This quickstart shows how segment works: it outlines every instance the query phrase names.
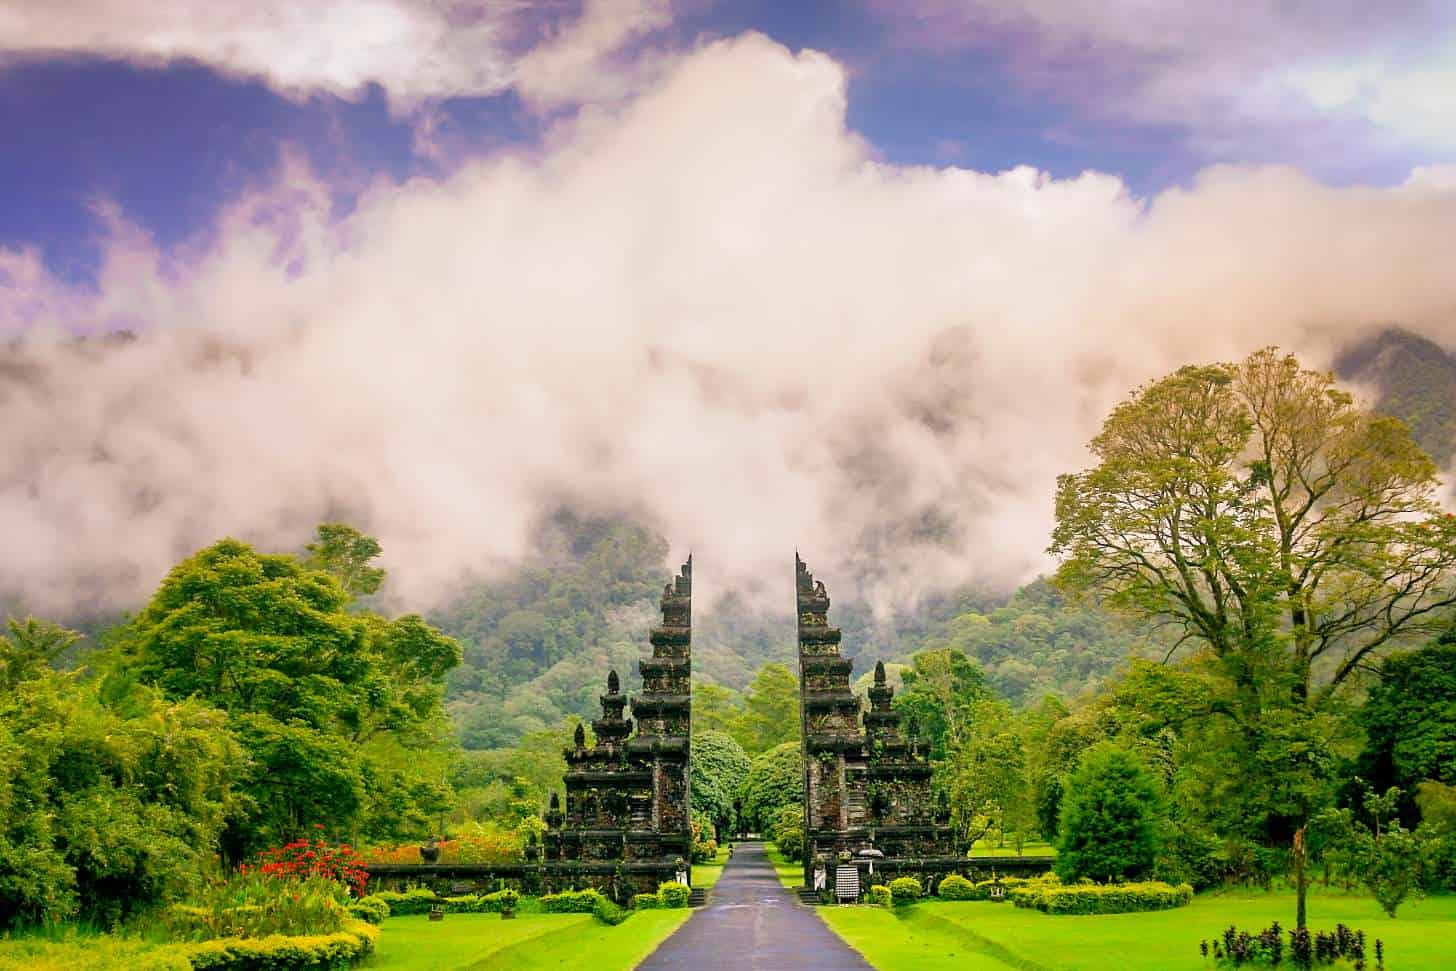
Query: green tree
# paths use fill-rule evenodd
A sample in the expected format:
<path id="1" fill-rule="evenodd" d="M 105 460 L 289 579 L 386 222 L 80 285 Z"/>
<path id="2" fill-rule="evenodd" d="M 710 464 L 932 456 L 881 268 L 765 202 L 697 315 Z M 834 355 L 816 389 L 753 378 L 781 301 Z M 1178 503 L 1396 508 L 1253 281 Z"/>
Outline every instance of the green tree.
<path id="1" fill-rule="evenodd" d="M 232 783 L 243 754 L 226 728 L 227 716 L 193 698 L 169 703 L 152 690 L 129 683 L 103 693 L 98 683 L 34 664 L 0 692 L 0 928 L 23 922 L 56 921 L 76 916 L 105 925 L 184 896 L 210 866 L 223 822 L 235 799 Z M 51 633 L 44 640 L 53 644 L 67 639 L 63 629 L 37 624 Z"/>
<path id="2" fill-rule="evenodd" d="M 315 541 L 307 545 L 304 565 L 310 569 L 329 574 L 335 578 L 350 597 L 355 598 L 371 595 L 377 591 L 386 576 L 384 570 L 369 564 L 383 553 L 380 545 L 373 537 L 367 536 L 348 524 L 335 522 L 320 524 L 317 528 Z"/>
<path id="3" fill-rule="evenodd" d="M 54 624 L 27 617 L 22 621 L 11 618 L 7 622 L 8 636 L 0 634 L 0 687 L 10 691 L 23 681 L 36 678 L 81 637 L 79 633 Z"/>
<path id="4" fill-rule="evenodd" d="M 694 684 L 692 702 L 692 722 L 696 731 L 732 732 L 743 716 L 742 696 L 737 692 L 712 682 L 703 681 Z"/>
<path id="5" fill-rule="evenodd" d="M 1361 776 L 1378 788 L 1396 786 L 1409 790 L 1428 780 L 1456 786 L 1456 635 L 1448 633 L 1441 642 L 1413 652 L 1394 654 L 1381 662 L 1378 679 L 1372 684 L 1358 718 L 1367 736 L 1366 750 L 1362 758 Z"/>
<path id="6" fill-rule="evenodd" d="M 779 852 L 789 861 L 798 861 L 803 858 L 805 846 L 804 810 L 801 803 L 780 806 L 774 815 L 766 834 L 774 843 Z"/>
<path id="7" fill-rule="evenodd" d="M 892 702 L 896 710 L 915 722 L 920 736 L 928 742 L 932 759 L 944 759 L 950 751 L 959 747 L 970 732 L 976 717 L 977 705 L 989 697 L 982 670 L 959 648 L 920 651 L 914 655 L 911 666 L 901 672 L 903 687 Z"/>
<path id="8" fill-rule="evenodd" d="M 739 793 L 750 772 L 751 761 L 740 745 L 727 733 L 720 731 L 694 732 L 692 742 L 691 789 L 694 809 L 703 811 L 712 821 L 718 833 L 726 836 L 737 830 L 737 802 Z"/>
<path id="9" fill-rule="evenodd" d="M 1066 780 L 1062 809 L 1056 871 L 1063 880 L 1076 880 L 1085 877 L 1106 881 L 1141 878 L 1151 872 L 1159 849 L 1162 800 L 1155 780 L 1134 752 L 1112 743 L 1100 743 L 1084 753 L 1077 769 Z"/>
<path id="10" fill-rule="evenodd" d="M 953 821 L 966 845 L 973 845 L 995 829 L 1004 838 L 1009 824 L 1014 834 L 1020 829 L 1023 837 L 1032 816 L 1029 788 L 1026 779 L 1026 754 L 1010 707 L 1001 702 L 985 698 L 971 706 L 961 742 L 951 749 L 947 761 L 940 766 L 941 784 L 948 796 Z"/>
<path id="11" fill-rule="evenodd" d="M 1436 469 L 1400 421 L 1363 411 L 1329 374 L 1311 371 L 1271 347 L 1239 363 L 1186 368 L 1138 390 L 1111 414 L 1090 446 L 1099 463 L 1087 472 L 1060 476 L 1051 552 L 1062 559 L 1057 578 L 1070 589 L 1091 592 L 1146 619 L 1168 622 L 1227 662 L 1228 674 L 1247 690 L 1261 684 L 1275 659 L 1295 699 L 1323 703 L 1355 674 L 1368 657 L 1402 636 L 1433 630 L 1456 597 L 1456 520 L 1442 513 L 1435 499 Z M 1316 663 L 1323 667 L 1322 686 L 1312 685 Z"/>
<path id="12" fill-rule="evenodd" d="M 413 793 L 430 803 L 413 813 L 416 821 L 440 810 L 439 800 L 428 798 L 441 779 L 420 778 L 401 751 L 427 751 L 440 745 L 441 678 L 460 658 L 459 646 L 412 615 L 391 621 L 373 614 L 348 612 L 349 594 L 331 574 L 312 569 L 290 556 L 262 554 L 230 538 L 203 550 L 174 567 L 149 604 L 119 638 L 117 672 L 157 687 L 170 699 L 197 698 L 231 713 L 233 730 L 249 754 L 243 778 L 246 802 L 230 821 L 223 847 L 230 859 L 302 834 L 310 824 L 322 824 L 334 835 L 353 838 L 372 834 L 371 808 L 388 818 L 381 831 L 398 831 L 398 819 L 413 812 L 399 803 Z"/>
<path id="13" fill-rule="evenodd" d="M 781 807 L 803 804 L 803 767 L 800 742 L 794 741 L 783 743 L 755 757 L 743 785 L 740 800 L 743 824 L 750 829 L 762 833 L 768 833 Z"/>
<path id="14" fill-rule="evenodd" d="M 772 662 L 761 667 L 747 689 L 743 713 L 732 733 L 748 754 L 757 755 L 789 740 L 797 740 L 801 732 L 799 706 L 799 681 L 785 665 Z"/>

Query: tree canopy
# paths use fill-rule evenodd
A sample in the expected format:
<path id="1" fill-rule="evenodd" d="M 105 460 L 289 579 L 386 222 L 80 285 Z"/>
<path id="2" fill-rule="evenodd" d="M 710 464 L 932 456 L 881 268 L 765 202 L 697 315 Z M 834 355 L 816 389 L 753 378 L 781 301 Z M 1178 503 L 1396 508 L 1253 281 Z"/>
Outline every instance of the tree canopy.
<path id="1" fill-rule="evenodd" d="M 1114 410 L 1090 446 L 1099 463 L 1088 471 L 1059 477 L 1052 553 L 1063 559 L 1057 578 L 1071 589 L 1090 591 L 1148 618 L 1165 621 L 1227 660 L 1232 677 L 1249 687 L 1282 666 L 1293 695 L 1320 703 L 1361 669 L 1368 657 L 1399 638 L 1435 629 L 1456 597 L 1456 519 L 1442 512 L 1435 499 L 1436 469 L 1401 421 L 1367 412 L 1327 374 L 1306 369 L 1294 358 L 1269 347 L 1240 363 L 1188 367 L 1139 389 Z M 1317 665 L 1322 687 L 1312 696 Z"/>

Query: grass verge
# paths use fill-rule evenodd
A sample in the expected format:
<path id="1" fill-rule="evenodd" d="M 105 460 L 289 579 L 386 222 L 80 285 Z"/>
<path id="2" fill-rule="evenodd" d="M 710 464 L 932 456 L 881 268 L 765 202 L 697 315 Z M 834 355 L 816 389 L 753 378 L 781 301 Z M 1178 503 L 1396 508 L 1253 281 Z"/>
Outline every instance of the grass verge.
<path id="1" fill-rule="evenodd" d="M 717 882 L 728 859 L 728 850 L 726 846 L 719 848 L 713 860 L 701 863 L 696 863 L 692 865 L 691 882 L 693 887 L 706 889 L 711 887 Z"/>
<path id="2" fill-rule="evenodd" d="M 766 855 L 773 866 L 780 881 L 783 886 L 790 889 L 796 889 L 804 885 L 802 868 L 799 863 L 788 861 L 772 844 L 764 843 Z"/>
<path id="3" fill-rule="evenodd" d="M 1054 916 L 997 903 L 928 901 L 898 913 L 868 906 L 820 908 L 818 912 L 828 925 L 879 969 L 913 967 L 927 971 L 1018 968 L 1022 971 L 1074 971 L 1115 968 L 1130 971 L 1194 971 L 1212 966 L 1199 955 L 1198 941 L 1213 938 L 1231 924 L 1256 932 L 1277 919 L 1286 927 L 1292 922 L 1294 900 L 1292 892 L 1208 894 L 1177 910 L 1115 915 Z M 1340 922 L 1365 931 L 1370 944 L 1378 937 L 1385 942 L 1387 967 L 1395 971 L 1456 967 L 1456 896 L 1438 896 L 1403 904 L 1398 919 L 1389 919 L 1369 897 L 1318 894 L 1310 899 L 1311 929 L 1328 929 Z"/>
<path id="4" fill-rule="evenodd" d="M 606 926 L 589 915 L 524 915 L 506 922 L 497 915 L 473 914 L 448 915 L 443 921 L 431 923 L 425 915 L 393 918 L 384 923 L 378 951 L 363 967 L 373 971 L 479 971 L 504 968 L 528 970 L 589 967 L 596 971 L 627 971 L 648 955 L 659 943 L 686 920 L 692 911 L 680 909 L 640 912 L 621 925 Z"/>

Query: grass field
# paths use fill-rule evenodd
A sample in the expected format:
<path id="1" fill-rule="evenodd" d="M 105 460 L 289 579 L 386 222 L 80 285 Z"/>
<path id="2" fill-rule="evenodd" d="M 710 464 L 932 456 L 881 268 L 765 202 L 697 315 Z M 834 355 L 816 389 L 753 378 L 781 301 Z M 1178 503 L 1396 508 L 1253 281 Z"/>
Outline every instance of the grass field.
<path id="1" fill-rule="evenodd" d="M 919 971 L 1000 971 L 1009 967 L 1026 971 L 1082 971 L 1086 969 L 1116 969 L 1128 971 L 1193 971 L 1213 966 L 1199 955 L 1198 941 L 1215 937 L 1230 924 L 1255 932 L 1277 919 L 1286 927 L 1293 922 L 1294 902 L 1292 892 L 1207 895 L 1197 898 L 1190 906 L 1173 911 L 1103 916 L 1051 916 L 1005 904 L 928 901 L 900 913 L 868 906 L 818 908 L 824 921 L 879 969 L 915 968 Z M 1310 928 L 1327 929 L 1340 922 L 1366 932 L 1372 957 L 1375 937 L 1386 942 L 1386 966 L 1393 971 L 1456 968 L 1456 897 L 1434 897 L 1403 904 L 1398 920 L 1387 918 L 1370 898 L 1319 894 L 1310 900 Z"/>
<path id="2" fill-rule="evenodd" d="M 523 915 L 508 922 L 493 914 L 449 915 L 441 922 L 430 922 L 425 915 L 392 918 L 385 922 L 377 953 L 363 967 L 376 971 L 484 971 L 507 968 L 520 971 L 588 967 L 596 971 L 628 971 L 649 954 L 692 913 L 688 908 L 639 912 L 617 927 L 606 926 L 589 915 Z"/>
<path id="3" fill-rule="evenodd" d="M 696 863 L 692 865 L 691 882 L 693 887 L 706 889 L 712 887 L 718 880 L 729 857 L 727 847 L 723 846 L 719 849 L 715 858 L 711 861 L 703 863 Z"/>
<path id="4" fill-rule="evenodd" d="M 774 867 L 782 885 L 790 889 L 794 889 L 805 885 L 801 865 L 797 863 L 788 861 L 770 844 L 764 843 L 765 852 L 769 860 Z"/>

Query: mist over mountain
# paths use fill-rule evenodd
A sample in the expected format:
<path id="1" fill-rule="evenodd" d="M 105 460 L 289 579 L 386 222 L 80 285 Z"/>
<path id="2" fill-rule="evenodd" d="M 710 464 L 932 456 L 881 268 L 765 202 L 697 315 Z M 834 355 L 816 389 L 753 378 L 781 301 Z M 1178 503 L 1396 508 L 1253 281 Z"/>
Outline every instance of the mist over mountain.
<path id="1" fill-rule="evenodd" d="M 1456 355 L 1429 339 L 1399 328 L 1390 328 L 1360 341 L 1336 357 L 1335 370 L 1340 378 L 1373 389 L 1377 396 L 1371 404 L 1378 411 L 1400 418 L 1408 424 L 1417 440 L 1440 466 L 1447 468 L 1456 454 Z"/>

